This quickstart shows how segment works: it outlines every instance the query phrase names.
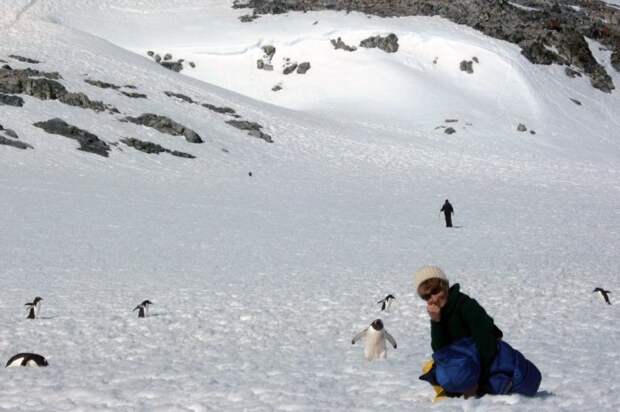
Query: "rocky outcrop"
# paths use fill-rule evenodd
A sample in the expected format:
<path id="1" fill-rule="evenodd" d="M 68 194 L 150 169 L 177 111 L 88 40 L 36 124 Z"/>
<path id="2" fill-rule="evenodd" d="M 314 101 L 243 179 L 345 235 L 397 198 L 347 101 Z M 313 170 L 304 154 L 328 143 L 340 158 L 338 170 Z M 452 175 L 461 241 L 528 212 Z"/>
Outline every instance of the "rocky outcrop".
<path id="1" fill-rule="evenodd" d="M 33 150 L 33 146 L 27 143 L 17 140 L 19 138 L 16 132 L 11 129 L 7 129 L 0 125 L 0 145 L 10 146 L 15 148 L 24 150 L 29 148 Z M 3 133 L 5 136 L 2 136 Z M 4 137 L 6 136 L 10 138 Z"/>
<path id="2" fill-rule="evenodd" d="M 296 72 L 299 74 L 305 74 L 311 67 L 310 63 L 308 62 L 301 62 L 297 67 L 297 68 Z"/>
<path id="3" fill-rule="evenodd" d="M 238 129 L 248 131 L 249 135 L 263 140 L 269 143 L 273 143 L 272 137 L 269 135 L 261 131 L 262 126 L 258 123 L 240 120 L 228 120 L 226 123 Z"/>
<path id="4" fill-rule="evenodd" d="M 101 81 L 89 79 L 85 79 L 84 81 L 89 84 L 100 88 L 106 89 L 110 88 L 114 90 L 118 90 L 121 89 L 121 86 L 116 85 L 109 83 Z"/>
<path id="5" fill-rule="evenodd" d="M 4 145 L 13 147 L 19 149 L 25 150 L 26 149 L 33 149 L 35 148 L 31 145 L 27 143 L 18 140 L 10 139 L 0 135 L 0 145 Z"/>
<path id="6" fill-rule="evenodd" d="M 272 60 L 276 52 L 276 48 L 271 45 L 266 45 L 261 48 L 263 51 L 263 56 L 257 60 L 257 68 L 261 70 L 265 70 L 269 71 L 273 70 Z"/>
<path id="7" fill-rule="evenodd" d="M 440 16 L 459 24 L 467 25 L 489 36 L 519 45 L 524 56 L 534 64 L 573 64 L 591 78 L 593 87 L 604 92 L 611 92 L 615 86 L 603 67 L 584 48 L 585 36 L 601 43 L 612 51 L 612 64 L 615 70 L 620 70 L 620 9 L 600 1 L 584 0 L 575 0 L 565 4 L 549 0 L 341 0 L 249 0 L 235 2 L 233 8 L 252 8 L 254 14 L 278 14 L 290 11 L 331 10 L 354 11 L 385 17 L 424 15 L 422 16 Z"/>
<path id="8" fill-rule="evenodd" d="M 469 60 L 470 61 L 464 60 L 460 62 L 460 70 L 470 74 L 473 74 L 474 70 L 473 69 L 473 61 Z"/>
<path id="9" fill-rule="evenodd" d="M 344 50 L 350 52 L 356 51 L 357 47 L 348 45 L 343 41 L 342 41 L 341 37 L 336 38 L 338 39 L 331 39 L 330 41 L 334 48 L 334 49 L 338 50 L 339 49 Z"/>
<path id="10" fill-rule="evenodd" d="M 373 36 L 368 38 L 361 41 L 359 45 L 360 47 L 369 48 L 378 48 L 388 53 L 395 53 L 399 48 L 397 36 L 393 32 L 388 35 L 383 37 L 381 36 Z"/>
<path id="11" fill-rule="evenodd" d="M 5 105 L 18 107 L 22 107 L 24 105 L 24 101 L 21 97 L 17 96 L 0 93 L 0 106 Z"/>
<path id="12" fill-rule="evenodd" d="M 47 121 L 34 123 L 34 126 L 42 129 L 48 133 L 64 136 L 78 141 L 80 145 L 79 151 L 80 150 L 96 154 L 107 158 L 111 147 L 105 142 L 101 140 L 95 135 L 87 131 L 78 128 L 65 122 L 61 119 L 55 118 Z"/>
<path id="13" fill-rule="evenodd" d="M 238 117 L 234 109 L 227 107 L 223 107 L 214 105 L 207 103 L 202 103 L 201 106 L 206 108 L 212 111 L 222 114 L 229 114 L 235 116 L 233 117 Z"/>
<path id="14" fill-rule="evenodd" d="M 173 56 L 169 53 L 165 53 L 163 61 L 159 53 L 158 55 L 152 50 L 147 51 L 147 55 L 152 58 L 155 62 L 168 69 L 176 72 L 180 72 L 184 69 L 183 62 L 186 60 L 182 59 L 179 59 L 175 61 L 172 61 Z M 190 67 L 195 68 L 196 66 L 194 62 L 189 62 Z"/>
<path id="15" fill-rule="evenodd" d="M 17 55 L 12 55 L 14 54 L 8 56 L 11 58 L 22 62 L 33 64 L 39 64 L 40 62 L 40 61 L 33 59 Z"/>
<path id="16" fill-rule="evenodd" d="M 192 104 L 195 102 L 190 97 L 180 93 L 171 92 L 169 91 L 165 91 L 164 94 L 169 97 L 173 97 L 188 103 Z"/>
<path id="17" fill-rule="evenodd" d="M 186 140 L 191 143 L 203 143 L 202 139 L 196 132 L 165 116 L 162 116 L 150 113 L 140 115 L 139 117 L 132 117 L 128 116 L 120 121 L 124 122 L 128 122 L 152 128 L 161 132 L 162 133 L 177 136 L 184 136 Z"/>
<path id="18" fill-rule="evenodd" d="M 120 140 L 120 141 L 128 146 L 132 147 L 137 150 L 142 152 L 151 154 L 168 153 L 174 156 L 193 159 L 195 156 L 191 154 L 174 150 L 167 149 L 160 145 L 150 142 L 141 140 L 134 138 L 124 138 Z"/>
<path id="19" fill-rule="evenodd" d="M 111 106 L 98 101 L 92 101 L 83 93 L 69 93 L 64 86 L 56 80 L 61 77 L 56 73 L 45 73 L 30 69 L 19 70 L 10 68 L 9 66 L 3 66 L 0 70 L 0 93 L 17 94 L 23 94 L 43 100 L 57 100 L 65 104 L 75 106 L 100 112 L 107 110 L 111 113 L 118 113 L 117 109 Z"/>

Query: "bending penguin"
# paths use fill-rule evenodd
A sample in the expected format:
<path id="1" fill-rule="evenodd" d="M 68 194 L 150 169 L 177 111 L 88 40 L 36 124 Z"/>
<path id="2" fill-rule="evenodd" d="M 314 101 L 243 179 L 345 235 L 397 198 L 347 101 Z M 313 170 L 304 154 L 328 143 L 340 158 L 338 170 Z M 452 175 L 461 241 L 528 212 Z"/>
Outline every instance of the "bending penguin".
<path id="1" fill-rule="evenodd" d="M 136 306 L 133 310 L 134 311 L 138 310 L 138 318 L 144 318 L 148 316 L 148 310 L 150 305 L 153 304 L 150 300 L 145 300 Z"/>
<path id="2" fill-rule="evenodd" d="M 27 307 L 26 309 L 28 313 L 27 315 L 27 319 L 34 319 L 40 316 L 41 305 L 41 301 L 44 300 L 40 297 L 38 296 L 34 298 L 33 302 L 26 303 L 25 306 Z"/>
<path id="3" fill-rule="evenodd" d="M 389 311 L 392 303 L 392 301 L 396 299 L 392 294 L 388 294 L 385 298 L 377 302 L 377 304 L 381 304 L 381 311 Z"/>
<path id="4" fill-rule="evenodd" d="M 41 355 L 33 353 L 19 353 L 10 358 L 7 363 L 5 367 L 16 367 L 20 366 L 37 367 L 44 367 L 48 366 L 47 360 Z"/>
<path id="5" fill-rule="evenodd" d="M 598 292 L 600 296 L 607 304 L 611 305 L 610 299 L 609 298 L 609 294 L 612 292 L 599 287 L 597 287 L 593 290 L 593 294 L 594 293 Z"/>
<path id="6" fill-rule="evenodd" d="M 356 335 L 352 340 L 352 344 L 355 344 L 360 339 L 364 338 L 364 346 L 365 344 L 364 352 L 365 358 L 369 361 L 371 361 L 378 358 L 383 359 L 387 358 L 387 349 L 385 341 L 388 340 L 395 350 L 397 348 L 397 344 L 393 337 L 385 330 L 383 323 L 381 319 L 377 319 L 370 324 L 371 325 Z"/>

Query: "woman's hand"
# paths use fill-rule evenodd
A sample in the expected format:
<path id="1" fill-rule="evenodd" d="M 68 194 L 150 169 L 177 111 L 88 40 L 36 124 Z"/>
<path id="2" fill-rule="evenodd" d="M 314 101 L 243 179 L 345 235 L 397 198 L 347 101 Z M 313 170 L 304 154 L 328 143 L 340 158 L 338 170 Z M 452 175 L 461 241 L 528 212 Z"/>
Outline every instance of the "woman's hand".
<path id="1" fill-rule="evenodd" d="M 431 303 L 427 303 L 427 311 L 429 315 L 431 320 L 435 322 L 439 322 L 441 318 L 441 309 L 438 305 Z"/>

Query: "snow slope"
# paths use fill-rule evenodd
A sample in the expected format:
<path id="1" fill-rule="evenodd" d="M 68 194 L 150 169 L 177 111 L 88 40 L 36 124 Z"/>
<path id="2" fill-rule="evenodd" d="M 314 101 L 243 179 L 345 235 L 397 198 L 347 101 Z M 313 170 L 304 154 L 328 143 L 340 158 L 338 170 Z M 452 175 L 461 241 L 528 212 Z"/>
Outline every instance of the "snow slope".
<path id="1" fill-rule="evenodd" d="M 122 117 L 25 97 L 24 108 L 0 106 L 0 122 L 36 148 L 27 152 L 0 145 L 0 251 L 0 361 L 18 352 L 35 351 L 48 357 L 51 367 L 39 370 L 1 369 L 0 410 L 337 411 L 430 409 L 432 389 L 417 379 L 422 361 L 430 356 L 429 324 L 424 305 L 412 289 L 412 271 L 426 263 L 437 264 L 488 310 L 509 341 L 539 366 L 544 378 L 538 397 L 501 396 L 470 400 L 448 400 L 432 407 L 439 410 L 619 410 L 616 374 L 620 366 L 616 305 L 603 305 L 591 292 L 595 285 L 618 291 L 620 200 L 618 122 L 620 111 L 617 91 L 609 95 L 593 90 L 585 78 L 568 79 L 560 67 L 529 66 L 515 46 L 487 38 L 472 30 L 435 18 L 386 19 L 333 12 L 264 16 L 249 24 L 236 18 L 248 11 L 230 9 L 230 1 L 166 0 L 2 1 L 0 57 L 14 67 L 33 67 L 7 57 L 16 54 L 42 60 L 37 69 L 61 72 L 65 87 L 113 105 L 126 115 L 165 114 L 197 131 L 206 141 L 199 145 L 117 120 Z M 43 132 L 31 123 L 58 116 L 112 143 L 130 135 L 198 156 L 194 160 L 140 153 L 120 143 L 107 159 L 77 150 L 73 141 Z M 361 346 L 350 346 L 351 337 L 379 316 L 399 344 L 386 361 L 364 362 Z M 244 119 L 259 122 L 275 141 L 271 145 L 224 124 L 228 117 L 165 96 L 164 91 L 182 93 L 197 101 L 234 108 Z M 313 64 L 306 76 L 257 71 L 255 65 L 264 44 L 276 45 L 276 62 L 284 56 Z M 328 40 L 339 36 L 351 45 L 369 35 L 397 33 L 401 48 L 397 54 L 362 49 L 350 54 L 332 48 Z M 197 62 L 179 74 L 162 69 L 145 55 L 148 49 Z M 136 100 L 83 83 L 86 78 L 136 86 L 148 99 Z M 456 207 L 455 228 L 447 231 L 436 213 L 447 196 Z M 44 298 L 42 320 L 24 320 L 23 304 L 38 295 Z M 150 319 L 138 320 L 130 309 L 147 297 L 155 303 Z M 398 298 L 390 314 L 380 313 L 375 302 L 391 292 Z M 458 62 L 478 56 L 473 76 L 458 71 Z M 537 134 L 516 132 L 517 123 L 524 123 Z M 600 61 L 608 65 L 609 55 L 594 48 Z M 458 133 L 445 135 L 441 126 L 453 126 Z M 270 88 L 280 81 L 284 88 L 275 94 Z M 611 70 L 616 86 L 620 76 Z"/>

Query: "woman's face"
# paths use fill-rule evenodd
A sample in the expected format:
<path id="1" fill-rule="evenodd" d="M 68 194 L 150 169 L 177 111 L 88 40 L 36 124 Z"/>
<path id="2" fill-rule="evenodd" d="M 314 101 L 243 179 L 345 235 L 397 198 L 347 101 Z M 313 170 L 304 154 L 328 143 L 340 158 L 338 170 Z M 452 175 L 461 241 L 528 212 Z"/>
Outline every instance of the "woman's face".
<path id="1" fill-rule="evenodd" d="M 448 292 L 442 288 L 440 283 L 434 281 L 434 279 L 430 282 L 425 282 L 420 285 L 418 292 L 420 297 L 427 302 L 427 305 L 433 305 L 442 308 L 446 305 L 448 297 Z"/>

